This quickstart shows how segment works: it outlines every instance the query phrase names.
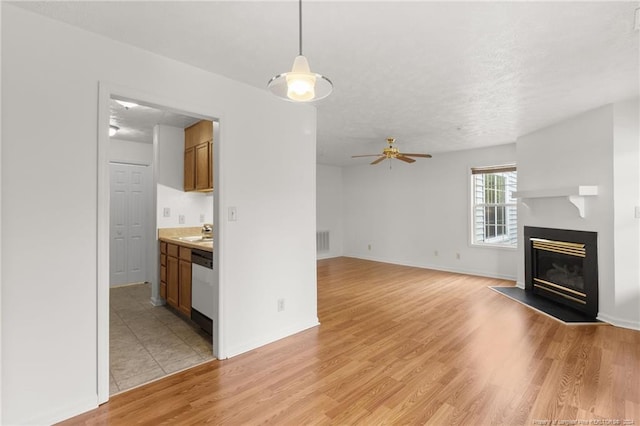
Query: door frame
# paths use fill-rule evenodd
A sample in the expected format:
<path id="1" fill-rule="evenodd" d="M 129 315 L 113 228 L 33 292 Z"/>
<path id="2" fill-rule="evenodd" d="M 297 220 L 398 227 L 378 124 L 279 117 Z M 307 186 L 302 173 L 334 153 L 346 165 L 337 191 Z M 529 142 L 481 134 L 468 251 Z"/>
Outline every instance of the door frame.
<path id="1" fill-rule="evenodd" d="M 109 272 L 110 199 L 109 143 L 110 99 L 114 97 L 140 101 L 145 104 L 178 113 L 204 119 L 214 120 L 218 122 L 220 139 L 214 143 L 214 181 L 217 185 L 213 195 L 214 211 L 214 227 L 216 234 L 213 243 L 213 249 L 216 254 L 218 281 L 217 330 L 213 330 L 218 338 L 212 347 L 213 355 L 220 360 L 226 358 L 225 353 L 223 330 L 223 306 L 224 273 L 223 254 L 219 249 L 223 244 L 225 233 L 221 226 L 224 178 L 222 161 L 224 132 L 224 118 L 221 112 L 202 105 L 187 104 L 182 100 L 170 97 L 163 97 L 148 93 L 141 90 L 108 82 L 100 81 L 98 85 L 97 166 L 97 227 L 96 231 L 97 249 L 96 305 L 97 311 L 96 378 L 98 405 L 109 401 Z M 158 180 L 157 159 L 157 140 L 154 135 L 154 150 L 152 170 L 151 206 L 157 206 L 157 184 Z M 158 285 L 158 256 L 150 253 L 148 266 L 152 284 Z M 157 215 L 152 213 L 150 223 L 152 229 L 157 229 Z M 154 237 L 149 240 L 149 247 L 153 246 Z"/>

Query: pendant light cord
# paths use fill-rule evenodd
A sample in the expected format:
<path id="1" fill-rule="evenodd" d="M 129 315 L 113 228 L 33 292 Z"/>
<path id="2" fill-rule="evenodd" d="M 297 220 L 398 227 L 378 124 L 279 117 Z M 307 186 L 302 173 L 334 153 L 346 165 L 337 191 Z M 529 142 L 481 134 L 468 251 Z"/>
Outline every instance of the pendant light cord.
<path id="1" fill-rule="evenodd" d="M 302 18 L 301 1 L 303 0 L 299 0 L 299 56 L 302 56 Z"/>

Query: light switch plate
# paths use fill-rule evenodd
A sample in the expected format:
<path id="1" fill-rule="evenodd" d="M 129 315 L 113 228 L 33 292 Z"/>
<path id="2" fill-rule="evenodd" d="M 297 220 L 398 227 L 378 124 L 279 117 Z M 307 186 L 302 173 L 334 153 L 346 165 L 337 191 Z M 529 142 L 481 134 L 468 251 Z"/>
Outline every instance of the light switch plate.
<path id="1" fill-rule="evenodd" d="M 635 206 L 635 217 L 636 219 L 640 219 L 640 206 Z"/>
<path id="2" fill-rule="evenodd" d="M 167 207 L 166 206 L 163 210 L 163 217 L 170 217 L 171 213 L 171 209 Z"/>
<path id="3" fill-rule="evenodd" d="M 228 208 L 228 221 L 237 221 L 237 208 L 234 206 Z"/>

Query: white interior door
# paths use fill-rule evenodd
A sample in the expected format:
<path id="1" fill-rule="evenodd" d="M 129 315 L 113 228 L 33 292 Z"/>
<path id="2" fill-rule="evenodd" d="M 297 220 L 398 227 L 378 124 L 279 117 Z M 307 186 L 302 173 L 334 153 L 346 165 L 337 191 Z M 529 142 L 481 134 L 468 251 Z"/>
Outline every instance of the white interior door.
<path id="1" fill-rule="evenodd" d="M 110 195 L 111 199 L 110 224 L 110 285 L 112 286 L 145 281 L 147 277 L 146 256 L 148 241 L 145 231 L 145 220 L 149 213 L 148 200 L 150 200 L 150 167 L 146 166 L 114 163 L 110 163 Z"/>

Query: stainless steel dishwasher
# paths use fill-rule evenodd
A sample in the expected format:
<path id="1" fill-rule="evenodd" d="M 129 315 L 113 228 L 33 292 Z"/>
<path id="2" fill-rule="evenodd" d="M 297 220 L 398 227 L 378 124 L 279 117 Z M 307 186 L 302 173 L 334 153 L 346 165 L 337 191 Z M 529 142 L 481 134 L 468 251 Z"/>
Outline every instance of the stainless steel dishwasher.
<path id="1" fill-rule="evenodd" d="M 214 288 L 215 278 L 213 268 L 213 253 L 207 251 L 192 249 L 191 255 L 192 265 L 192 300 L 191 319 L 199 325 L 207 333 L 212 334 L 213 324 L 213 320 L 215 313 L 214 301 L 216 297 L 214 293 Z"/>

